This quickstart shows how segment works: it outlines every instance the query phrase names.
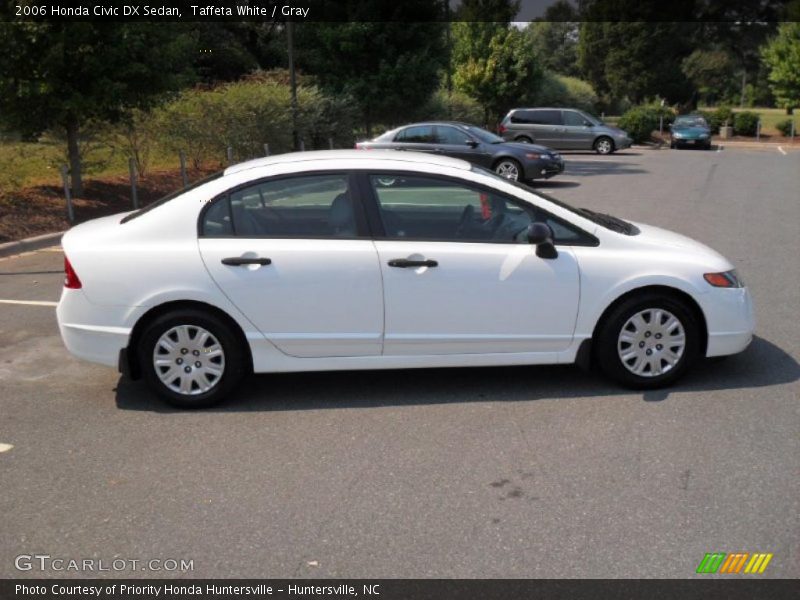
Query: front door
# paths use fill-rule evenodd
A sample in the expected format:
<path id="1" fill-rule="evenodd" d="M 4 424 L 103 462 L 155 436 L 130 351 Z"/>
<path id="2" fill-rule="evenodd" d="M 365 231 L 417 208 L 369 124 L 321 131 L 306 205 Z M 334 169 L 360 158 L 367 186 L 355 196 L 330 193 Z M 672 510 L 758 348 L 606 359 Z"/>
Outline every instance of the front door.
<path id="1" fill-rule="evenodd" d="M 594 132 L 592 124 L 582 115 L 576 111 L 570 110 L 562 111 L 564 127 L 566 131 L 563 146 L 564 149 L 578 150 L 591 150 L 594 139 Z"/>
<path id="2" fill-rule="evenodd" d="M 576 258 L 569 248 L 560 248 L 558 258 L 550 260 L 537 257 L 534 248 L 522 239 L 533 214 L 520 204 L 464 181 L 433 176 L 375 172 L 367 176 L 386 236 L 376 242 L 384 282 L 385 322 L 384 355 L 433 354 L 476 354 L 522 352 L 559 352 L 571 344 L 578 309 L 579 279 Z"/>
<path id="3" fill-rule="evenodd" d="M 381 274 L 374 245 L 367 235 L 363 213 L 348 173 L 320 173 L 268 179 L 239 188 L 210 205 L 204 215 L 199 247 L 208 272 L 220 289 L 269 341 L 286 354 L 299 357 L 359 356 L 380 354 L 382 346 L 383 306 Z"/>

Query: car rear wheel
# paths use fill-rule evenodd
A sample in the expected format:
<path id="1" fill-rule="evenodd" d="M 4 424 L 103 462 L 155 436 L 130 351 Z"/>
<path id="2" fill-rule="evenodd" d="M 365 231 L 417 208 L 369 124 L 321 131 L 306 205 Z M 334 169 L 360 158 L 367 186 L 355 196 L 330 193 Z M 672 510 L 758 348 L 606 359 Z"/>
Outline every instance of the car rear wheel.
<path id="1" fill-rule="evenodd" d="M 184 310 L 167 313 L 155 319 L 143 332 L 138 350 L 143 376 L 149 387 L 170 404 L 180 408 L 203 408 L 217 404 L 230 394 L 245 373 L 245 355 L 239 341 L 226 323 L 214 315 L 198 310 Z"/>
<path id="2" fill-rule="evenodd" d="M 534 141 L 530 138 L 526 136 L 519 136 L 514 139 L 515 142 L 522 143 L 532 144 L 533 142 Z"/>
<path id="3" fill-rule="evenodd" d="M 599 137 L 594 143 L 594 150 L 599 154 L 605 155 L 610 154 L 614 151 L 614 143 L 612 139 L 608 137 Z"/>
<path id="4" fill-rule="evenodd" d="M 507 158 L 501 160 L 495 165 L 494 170 L 497 174 L 514 181 L 520 181 L 522 173 L 521 165 L 514 159 Z"/>
<path id="5" fill-rule="evenodd" d="M 654 294 L 647 294 L 628 299 L 613 310 L 604 321 L 598 332 L 596 347 L 596 358 L 604 373 L 624 386 L 636 389 L 652 389 L 669 385 L 683 375 L 698 354 L 699 342 L 699 327 L 692 310 L 676 298 Z"/>

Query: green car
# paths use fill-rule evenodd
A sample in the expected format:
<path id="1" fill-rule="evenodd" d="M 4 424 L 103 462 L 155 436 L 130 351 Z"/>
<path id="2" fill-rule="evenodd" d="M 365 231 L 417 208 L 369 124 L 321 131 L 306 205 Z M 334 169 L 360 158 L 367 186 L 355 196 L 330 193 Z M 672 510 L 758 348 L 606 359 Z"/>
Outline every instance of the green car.
<path id="1" fill-rule="evenodd" d="M 671 126 L 671 135 L 670 148 L 678 148 L 685 146 L 699 147 L 707 150 L 711 148 L 711 131 L 704 117 L 697 115 L 679 115 Z"/>

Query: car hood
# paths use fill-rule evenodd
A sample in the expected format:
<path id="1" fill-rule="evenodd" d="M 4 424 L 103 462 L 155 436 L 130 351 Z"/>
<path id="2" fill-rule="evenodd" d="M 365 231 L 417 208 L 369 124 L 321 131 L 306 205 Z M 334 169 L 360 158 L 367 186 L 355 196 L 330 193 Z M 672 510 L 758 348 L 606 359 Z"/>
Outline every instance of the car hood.
<path id="1" fill-rule="evenodd" d="M 557 152 L 551 148 L 536 144 L 513 142 L 506 142 L 502 144 L 491 144 L 494 146 L 512 149 L 516 151 L 542 153 L 557 154 Z"/>
<path id="2" fill-rule="evenodd" d="M 669 247 L 685 251 L 698 259 L 698 261 L 711 262 L 718 265 L 721 271 L 732 269 L 733 265 L 723 256 L 713 249 L 689 237 L 661 228 L 637 222 L 630 222 L 641 231 L 635 238 L 639 243 L 662 248 Z"/>

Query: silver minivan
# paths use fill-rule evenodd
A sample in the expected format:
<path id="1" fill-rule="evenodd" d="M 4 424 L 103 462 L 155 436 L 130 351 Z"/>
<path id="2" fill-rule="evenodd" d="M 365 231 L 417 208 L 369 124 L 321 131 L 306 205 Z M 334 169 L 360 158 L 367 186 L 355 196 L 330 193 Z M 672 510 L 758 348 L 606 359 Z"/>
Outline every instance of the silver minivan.
<path id="1" fill-rule="evenodd" d="M 593 150 L 600 154 L 608 154 L 631 146 L 632 141 L 625 131 L 605 124 L 595 117 L 581 110 L 565 108 L 518 108 L 510 110 L 501 123 L 498 131 L 503 138 L 509 141 L 540 144 L 561 150 Z"/>

